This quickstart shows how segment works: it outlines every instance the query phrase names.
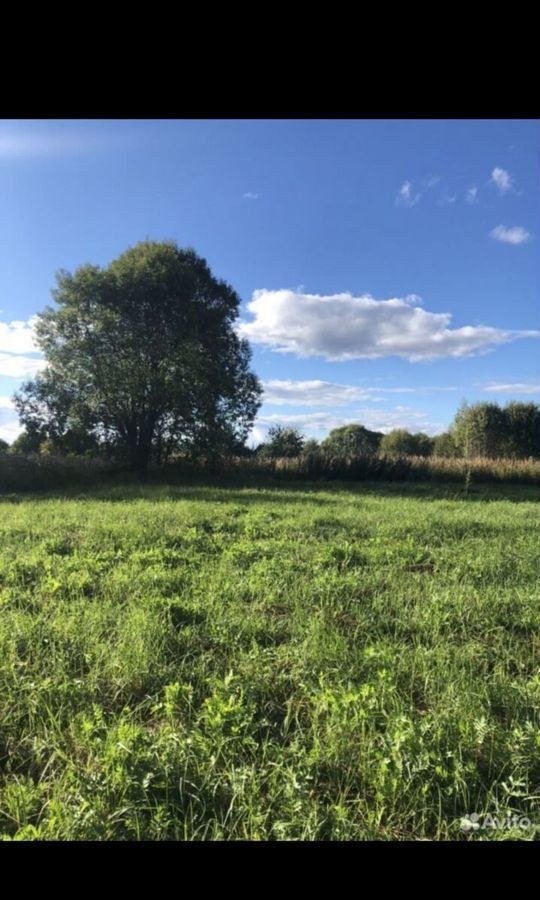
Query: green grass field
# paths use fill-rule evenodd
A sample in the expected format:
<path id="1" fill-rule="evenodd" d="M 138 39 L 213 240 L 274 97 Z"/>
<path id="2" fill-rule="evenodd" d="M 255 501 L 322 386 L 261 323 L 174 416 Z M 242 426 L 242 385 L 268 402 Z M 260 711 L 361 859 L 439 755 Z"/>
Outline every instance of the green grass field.
<path id="1" fill-rule="evenodd" d="M 272 487 L 121 487 L 69 496 L 6 496 L 0 503 L 0 833 L 7 839 L 98 840 L 123 839 L 345 840 L 349 839 L 528 840 L 540 837 L 540 641 L 538 488 L 478 488 L 467 498 L 454 486 L 336 483 Z M 474 812 L 499 817 L 522 816 L 531 822 L 464 833 L 460 818 Z"/>

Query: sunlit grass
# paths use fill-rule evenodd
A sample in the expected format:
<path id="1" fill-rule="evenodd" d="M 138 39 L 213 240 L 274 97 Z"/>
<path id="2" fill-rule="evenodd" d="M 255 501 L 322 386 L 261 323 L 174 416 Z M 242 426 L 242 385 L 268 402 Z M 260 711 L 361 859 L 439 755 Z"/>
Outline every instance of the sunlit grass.
<path id="1" fill-rule="evenodd" d="M 540 629 L 537 490 L 528 487 L 478 488 L 467 498 L 454 486 L 364 484 L 353 488 L 336 483 L 261 489 L 233 487 L 120 487 L 67 497 L 6 497 L 0 506 L 0 831 L 5 838 L 77 840 L 140 839 L 534 839 L 540 835 Z M 471 812 L 527 816 L 532 827 L 463 833 L 459 820 Z"/>

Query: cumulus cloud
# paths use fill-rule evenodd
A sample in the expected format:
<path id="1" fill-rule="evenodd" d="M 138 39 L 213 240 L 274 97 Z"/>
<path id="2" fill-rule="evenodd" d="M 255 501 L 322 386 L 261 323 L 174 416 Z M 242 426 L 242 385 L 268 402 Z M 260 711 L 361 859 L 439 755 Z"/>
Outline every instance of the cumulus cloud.
<path id="1" fill-rule="evenodd" d="M 263 289 L 254 292 L 252 301 L 247 305 L 254 321 L 239 323 L 238 330 L 241 336 L 281 353 L 294 353 L 301 357 L 321 356 L 332 361 L 399 356 L 413 362 L 444 357 L 463 357 L 484 352 L 519 337 L 540 336 L 540 331 L 510 331 L 482 325 L 450 328 L 451 315 L 447 313 L 431 313 L 402 299 L 376 300 L 369 295 L 357 296 L 345 293 L 324 296 L 284 290 L 269 291 Z"/>
<path id="2" fill-rule="evenodd" d="M 27 355 L 39 352 L 35 339 L 34 329 L 38 317 L 32 317 L 26 321 L 16 320 L 9 322 L 0 322 L 0 376 L 5 376 L 18 378 L 33 377 L 45 364 L 43 358 L 38 358 Z"/>
<path id="3" fill-rule="evenodd" d="M 247 192 L 243 194 L 243 199 L 252 200 L 257 200 L 261 197 L 260 193 L 248 192 Z"/>
<path id="4" fill-rule="evenodd" d="M 478 203 L 477 197 L 478 193 L 478 188 L 475 186 L 471 186 L 467 191 L 465 197 L 466 202 L 471 205 Z"/>
<path id="5" fill-rule="evenodd" d="M 495 167 L 492 171 L 491 176 L 491 180 L 497 188 L 502 196 L 507 193 L 513 188 L 513 180 L 508 171 L 505 170 L 499 167 Z"/>
<path id="6" fill-rule="evenodd" d="M 415 205 L 419 202 L 421 195 L 419 192 L 413 194 L 412 187 L 412 183 L 409 181 L 405 181 L 402 185 L 396 197 L 396 204 L 404 206 L 411 207 Z"/>
<path id="7" fill-rule="evenodd" d="M 38 318 L 34 316 L 25 321 L 20 320 L 16 320 L 9 322 L 0 322 L 0 352 L 16 353 L 20 354 L 38 352 L 38 348 L 35 342 L 34 328 Z"/>
<path id="8" fill-rule="evenodd" d="M 490 233 L 491 238 L 500 242 L 507 243 L 514 245 L 518 245 L 526 242 L 531 239 L 531 234 L 526 229 L 521 226 L 507 227 L 503 225 L 498 225 Z"/>
<path id="9" fill-rule="evenodd" d="M 540 382 L 538 383 L 492 383 L 485 386 L 483 390 L 487 392 L 507 393 L 518 394 L 535 394 L 540 393 Z"/>

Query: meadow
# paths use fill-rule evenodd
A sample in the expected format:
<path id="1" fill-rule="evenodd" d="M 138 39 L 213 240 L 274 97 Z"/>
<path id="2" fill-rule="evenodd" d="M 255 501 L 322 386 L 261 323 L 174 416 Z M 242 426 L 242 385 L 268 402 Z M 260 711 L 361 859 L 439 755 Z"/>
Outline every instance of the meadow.
<path id="1" fill-rule="evenodd" d="M 540 836 L 540 641 L 538 489 L 528 485 L 475 485 L 466 493 L 460 484 L 337 482 L 260 485 L 115 485 L 37 494 L 3 494 L 0 501 L 0 833 L 5 840 L 537 840 Z M 524 817 L 529 823 L 464 831 L 462 819 L 472 813 Z"/>

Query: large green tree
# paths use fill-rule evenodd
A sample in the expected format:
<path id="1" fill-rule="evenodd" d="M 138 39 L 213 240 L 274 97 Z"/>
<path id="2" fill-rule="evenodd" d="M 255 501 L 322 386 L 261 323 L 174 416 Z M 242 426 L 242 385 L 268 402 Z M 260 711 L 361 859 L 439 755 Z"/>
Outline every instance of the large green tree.
<path id="1" fill-rule="evenodd" d="M 452 428 L 452 432 L 457 445 L 464 456 L 469 457 L 479 456 L 492 458 L 504 456 L 504 446 L 507 435 L 507 424 L 505 420 L 504 412 L 497 403 L 487 402 L 482 402 L 470 405 L 465 402 L 461 404 L 456 414 Z"/>
<path id="2" fill-rule="evenodd" d="M 470 405 L 463 403 L 456 414 L 451 431 L 460 453 L 465 456 L 509 457 L 520 458 L 540 456 L 540 407 L 536 404 L 513 401 L 503 407 L 491 402 L 483 402 Z"/>
<path id="3" fill-rule="evenodd" d="M 331 430 L 328 436 L 321 444 L 321 449 L 326 453 L 336 456 L 346 456 L 371 455 L 377 453 L 383 434 L 378 432 L 373 432 L 361 425 L 351 424 Z"/>
<path id="4" fill-rule="evenodd" d="M 268 435 L 268 440 L 257 448 L 257 454 L 264 458 L 293 458 L 298 456 L 302 453 L 304 445 L 304 439 L 301 433 L 295 428 L 289 428 L 278 425 L 274 425 L 269 428 Z"/>
<path id="5" fill-rule="evenodd" d="M 433 439 L 423 433 L 411 433 L 405 429 L 394 429 L 382 437 L 380 445 L 380 451 L 382 453 L 394 456 L 406 456 L 413 455 L 426 457 L 431 455 L 433 448 Z"/>
<path id="6" fill-rule="evenodd" d="M 144 241 L 127 250 L 105 268 L 86 264 L 72 274 L 60 272 L 53 295 L 56 305 L 40 314 L 36 328 L 37 341 L 48 363 L 35 380 L 24 385 L 15 400 L 24 427 L 58 443 L 70 435 L 75 445 L 82 435 L 114 451 L 142 474 L 152 459 L 162 460 L 175 451 L 211 453 L 234 448 L 244 443 L 260 403 L 261 386 L 249 367 L 251 356 L 249 345 L 238 337 L 234 327 L 240 299 L 231 286 L 213 276 L 207 264 L 193 249 L 180 249 L 176 243 Z"/>

